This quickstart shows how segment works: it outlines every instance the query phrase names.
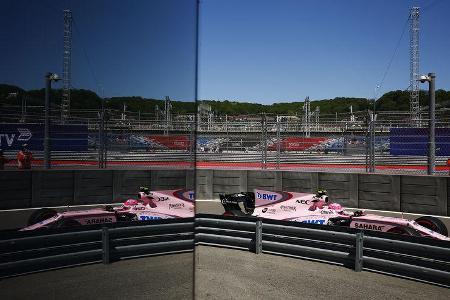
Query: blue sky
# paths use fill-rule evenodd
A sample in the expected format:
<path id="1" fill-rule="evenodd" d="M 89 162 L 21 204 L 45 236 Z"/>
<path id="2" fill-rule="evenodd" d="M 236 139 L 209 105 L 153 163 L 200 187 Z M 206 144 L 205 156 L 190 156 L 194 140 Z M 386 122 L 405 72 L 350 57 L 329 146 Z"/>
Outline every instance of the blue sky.
<path id="1" fill-rule="evenodd" d="M 199 99 L 225 99 L 264 103 L 300 101 L 309 95 L 311 99 L 333 98 L 338 96 L 359 97 L 373 97 L 375 88 L 380 82 L 402 31 L 411 6 L 428 7 L 421 15 L 421 69 L 423 73 L 434 71 L 437 75 L 437 88 L 450 89 L 450 20 L 446 15 L 450 9 L 450 0 L 412 1 L 373 0 L 369 1 L 349 0 L 313 0 L 200 0 L 200 30 Z M 74 30 L 73 45 L 73 86 L 100 92 L 103 85 L 105 96 L 138 96 L 160 98 L 168 95 L 177 100 L 193 100 L 195 81 L 195 0 L 136 0 L 132 1 L 112 0 L 38 0 L 2 0 L 0 6 L 0 82 L 18 85 L 26 89 L 43 87 L 43 74 L 47 71 L 62 72 L 62 9 L 70 7 L 73 12 L 78 31 Z M 409 84 L 409 28 L 407 28 L 383 85 L 377 92 L 378 97 L 388 90 L 405 89 Z M 87 52 L 91 67 L 85 56 L 83 49 Z"/>
<path id="2" fill-rule="evenodd" d="M 437 72 L 437 88 L 450 89 L 450 19 L 447 15 L 450 10 L 450 1 L 401 1 L 383 0 L 359 1 L 355 0 L 325 1 L 282 0 L 278 1 L 254 0 L 205 0 L 201 3 L 199 96 L 203 99 L 228 99 L 264 103 L 298 101 L 309 95 L 311 99 L 333 98 L 338 96 L 373 97 L 375 89 L 381 80 L 389 62 L 408 16 L 409 8 L 414 5 L 424 7 L 431 5 L 421 16 L 421 63 L 420 72 Z M 404 89 L 409 86 L 409 30 L 408 26 L 384 83 L 377 92 L 378 96 L 389 90 Z"/>
<path id="3" fill-rule="evenodd" d="M 173 99 L 194 100 L 195 76 L 195 42 L 196 0 L 135 0 L 131 1 L 113 0 L 81 0 L 77 1 L 33 0 L 2 0 L 0 6 L 0 60 L 0 83 L 14 84 L 27 89 L 43 87 L 43 77 L 46 70 L 62 74 L 63 24 L 63 9 L 71 7 L 78 32 L 73 28 L 72 86 L 76 88 L 91 89 L 101 94 L 101 85 L 104 90 L 105 97 L 118 96 L 140 96 L 162 98 L 167 95 Z M 55 87 L 62 86 L 56 83 Z"/>

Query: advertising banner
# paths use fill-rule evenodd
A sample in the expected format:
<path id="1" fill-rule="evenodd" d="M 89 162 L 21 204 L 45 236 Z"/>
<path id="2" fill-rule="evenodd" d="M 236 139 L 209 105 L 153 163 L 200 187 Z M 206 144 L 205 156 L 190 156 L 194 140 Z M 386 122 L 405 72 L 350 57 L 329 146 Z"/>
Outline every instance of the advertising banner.
<path id="1" fill-rule="evenodd" d="M 415 155 L 426 156 L 428 153 L 428 128 L 391 128 L 390 133 L 390 155 Z M 441 156 L 450 156 L 450 128 L 436 128 L 435 133 L 436 155 Z"/>
<path id="2" fill-rule="evenodd" d="M 5 151 L 20 150 L 23 144 L 27 144 L 28 150 L 43 151 L 44 131 L 44 124 L 18 124 L 0 124 L 0 149 Z M 52 125 L 50 128 L 50 147 L 52 151 L 88 151 L 88 129 L 86 125 Z"/>

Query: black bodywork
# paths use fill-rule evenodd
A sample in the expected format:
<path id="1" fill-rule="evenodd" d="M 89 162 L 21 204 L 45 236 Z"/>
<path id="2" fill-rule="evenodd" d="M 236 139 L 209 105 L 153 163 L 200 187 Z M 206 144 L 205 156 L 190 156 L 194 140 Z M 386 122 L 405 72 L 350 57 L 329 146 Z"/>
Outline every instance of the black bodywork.
<path id="1" fill-rule="evenodd" d="M 219 196 L 222 204 L 224 208 L 225 212 L 229 212 L 235 215 L 250 215 L 253 213 L 255 206 L 255 194 L 252 192 L 240 192 L 242 193 L 224 194 L 220 194 Z M 244 213 L 240 207 L 239 203 L 242 203 L 244 208 Z"/>

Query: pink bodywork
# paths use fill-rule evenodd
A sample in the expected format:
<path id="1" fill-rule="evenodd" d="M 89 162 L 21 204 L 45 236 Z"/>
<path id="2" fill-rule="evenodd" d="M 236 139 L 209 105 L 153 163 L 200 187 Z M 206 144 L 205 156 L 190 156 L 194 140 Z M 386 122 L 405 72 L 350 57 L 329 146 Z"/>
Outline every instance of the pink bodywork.
<path id="1" fill-rule="evenodd" d="M 104 208 L 98 208 L 76 211 L 70 211 L 58 213 L 53 217 L 27 227 L 20 229 L 23 231 L 49 227 L 56 222 L 62 219 L 69 219 L 74 220 L 83 225 L 111 223 L 115 223 L 121 215 L 133 216 L 133 220 L 147 220 L 177 218 L 183 218 L 194 217 L 194 192 L 185 190 L 165 190 L 163 191 L 153 191 L 148 195 L 143 192 L 139 192 L 139 199 L 128 199 L 120 206 L 107 210 Z"/>
<path id="2" fill-rule="evenodd" d="M 340 205 L 336 203 L 327 203 L 324 196 L 317 198 L 315 194 L 291 192 L 275 192 L 255 189 L 255 208 L 252 215 L 255 216 L 278 220 L 285 220 L 308 223 L 327 225 L 331 218 L 338 218 L 350 220 L 350 228 L 353 228 L 386 232 L 395 227 L 407 227 L 413 229 L 421 235 L 437 239 L 450 241 L 450 238 L 424 227 L 413 221 L 400 218 L 387 217 L 370 214 L 355 215 L 355 213 L 347 211 Z"/>

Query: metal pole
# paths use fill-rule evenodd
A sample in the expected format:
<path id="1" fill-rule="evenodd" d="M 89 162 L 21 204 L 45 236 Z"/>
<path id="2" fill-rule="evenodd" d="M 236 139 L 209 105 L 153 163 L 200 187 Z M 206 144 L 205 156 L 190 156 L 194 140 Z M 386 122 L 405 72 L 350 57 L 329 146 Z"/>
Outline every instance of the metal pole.
<path id="1" fill-rule="evenodd" d="M 358 232 L 357 234 L 356 232 L 355 257 L 355 261 L 354 270 L 357 272 L 361 272 L 363 267 L 363 241 L 364 237 L 363 232 Z"/>
<path id="2" fill-rule="evenodd" d="M 435 116 L 435 73 L 428 73 L 428 77 L 430 78 L 429 83 L 429 130 L 428 165 L 428 175 L 433 175 L 435 171 L 435 121 L 436 123 Z"/>
<path id="3" fill-rule="evenodd" d="M 280 123 L 278 115 L 277 117 L 277 121 L 276 125 L 277 135 L 277 167 L 275 168 L 280 169 L 280 165 L 281 147 L 281 142 L 280 127 Z"/>
<path id="4" fill-rule="evenodd" d="M 261 254 L 262 252 L 262 221 L 261 219 L 257 219 L 256 223 L 255 238 L 255 254 Z"/>
<path id="5" fill-rule="evenodd" d="M 103 227 L 105 228 L 102 228 L 102 258 L 103 264 L 108 264 L 111 262 L 110 253 L 110 243 L 109 232 L 107 227 Z"/>
<path id="6" fill-rule="evenodd" d="M 50 123 L 49 116 L 50 97 L 51 83 L 51 77 L 52 73 L 47 73 L 45 76 L 45 98 L 44 119 L 44 168 L 46 169 L 50 169 L 50 136 L 49 131 L 50 131 L 49 127 Z"/>

